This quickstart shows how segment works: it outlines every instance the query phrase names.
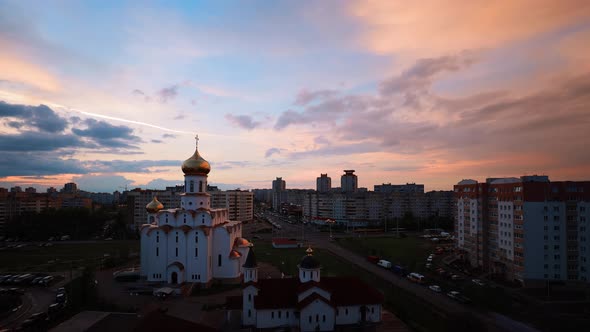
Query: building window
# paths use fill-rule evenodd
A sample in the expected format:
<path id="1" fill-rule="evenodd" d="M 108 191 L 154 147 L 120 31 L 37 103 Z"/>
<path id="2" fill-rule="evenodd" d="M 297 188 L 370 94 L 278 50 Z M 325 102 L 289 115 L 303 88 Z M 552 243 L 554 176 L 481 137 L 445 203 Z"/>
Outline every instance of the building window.
<path id="1" fill-rule="evenodd" d="M 278 318 L 281 319 L 282 310 L 281 312 L 279 309 L 278 314 Z"/>
<path id="2" fill-rule="evenodd" d="M 348 308 L 346 308 L 345 311 L 345 315 L 348 315 Z"/>
<path id="3" fill-rule="evenodd" d="M 271 311 L 271 319 L 274 319 L 274 311 Z"/>
<path id="4" fill-rule="evenodd" d="M 251 302 L 251 294 L 248 294 L 248 301 Z"/>
<path id="5" fill-rule="evenodd" d="M 175 253 L 176 253 L 176 257 L 178 257 L 178 248 L 176 248 Z"/>
<path id="6" fill-rule="evenodd" d="M 179 237 L 178 239 L 178 233 L 176 233 L 176 238 L 175 236 L 176 243 L 180 242 L 178 241 Z"/>
<path id="7" fill-rule="evenodd" d="M 251 317 L 251 311 L 249 308 L 248 313 L 248 317 Z"/>
<path id="8" fill-rule="evenodd" d="M 203 182 L 201 181 L 199 181 L 199 192 L 203 192 Z"/>
<path id="9" fill-rule="evenodd" d="M 323 315 L 322 320 L 324 323 L 326 321 L 326 317 L 327 316 Z"/>
<path id="10" fill-rule="evenodd" d="M 289 316 L 289 311 L 286 311 L 286 317 L 288 320 Z"/>
<path id="11" fill-rule="evenodd" d="M 159 237 L 157 234 L 156 239 L 156 243 L 159 243 Z"/>
<path id="12" fill-rule="evenodd" d="M 198 248 L 195 248 L 195 257 L 198 257 Z"/>
<path id="13" fill-rule="evenodd" d="M 218 256 L 218 266 L 221 267 L 222 265 L 222 258 L 220 253 Z"/>
<path id="14" fill-rule="evenodd" d="M 189 192 L 194 192 L 194 182 L 192 179 L 190 182 L 190 188 Z"/>
<path id="15" fill-rule="evenodd" d="M 312 316 L 311 315 L 307 318 L 310 318 L 308 319 L 310 324 L 312 321 Z"/>
<path id="16" fill-rule="evenodd" d="M 318 322 L 319 322 L 319 314 L 316 314 L 315 321 Z"/>
<path id="17" fill-rule="evenodd" d="M 156 247 L 156 256 L 159 256 L 159 249 L 160 248 Z"/>

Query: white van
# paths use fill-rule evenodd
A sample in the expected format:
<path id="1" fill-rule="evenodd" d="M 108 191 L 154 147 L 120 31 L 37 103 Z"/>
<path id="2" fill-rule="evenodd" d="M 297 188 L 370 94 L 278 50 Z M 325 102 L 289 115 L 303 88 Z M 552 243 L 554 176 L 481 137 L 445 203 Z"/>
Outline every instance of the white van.
<path id="1" fill-rule="evenodd" d="M 411 273 L 406 277 L 410 280 L 417 283 L 424 283 L 425 279 L 426 278 L 422 275 L 418 273 L 413 273 L 415 272 Z"/>
<path id="2" fill-rule="evenodd" d="M 392 263 L 386 260 L 379 260 L 377 264 L 377 265 L 387 269 L 391 269 L 392 265 Z"/>

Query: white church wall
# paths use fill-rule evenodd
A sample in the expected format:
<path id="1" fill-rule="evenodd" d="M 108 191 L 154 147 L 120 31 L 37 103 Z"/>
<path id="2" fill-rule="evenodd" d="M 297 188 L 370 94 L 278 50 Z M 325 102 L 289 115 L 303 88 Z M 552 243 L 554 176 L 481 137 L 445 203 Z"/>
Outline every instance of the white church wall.
<path id="1" fill-rule="evenodd" d="M 291 325 L 289 326 L 295 325 L 297 320 L 295 319 L 294 309 L 283 308 L 279 309 L 261 309 L 257 310 L 256 321 L 256 328 L 270 328 Z"/>
<path id="2" fill-rule="evenodd" d="M 321 331 L 330 331 L 334 330 L 335 318 L 335 311 L 329 304 L 317 299 L 301 310 L 300 315 L 300 327 L 301 331 L 315 331 L 319 329 Z"/>
<path id="3" fill-rule="evenodd" d="M 354 324 L 360 321 L 360 306 L 337 306 L 336 324 L 340 325 L 349 324 Z"/>

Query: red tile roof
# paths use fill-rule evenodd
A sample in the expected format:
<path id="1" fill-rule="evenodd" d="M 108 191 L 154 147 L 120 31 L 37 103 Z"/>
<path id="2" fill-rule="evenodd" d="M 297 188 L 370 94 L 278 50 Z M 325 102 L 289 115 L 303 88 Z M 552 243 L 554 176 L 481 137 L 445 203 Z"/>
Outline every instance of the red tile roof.
<path id="1" fill-rule="evenodd" d="M 308 296 L 302 300 L 302 301 L 297 304 L 297 309 L 300 310 L 306 307 L 310 304 L 316 300 L 319 300 L 327 304 L 333 308 L 337 307 L 336 306 L 334 302 L 326 299 L 317 293 L 313 293 L 312 295 Z"/>
<path id="2" fill-rule="evenodd" d="M 322 277 L 320 283 L 316 282 L 300 283 L 298 278 L 274 279 L 260 279 L 255 286 L 259 289 L 259 293 L 254 299 L 255 308 L 260 309 L 285 308 L 293 308 L 300 305 L 298 302 L 298 294 L 314 286 L 325 290 L 331 294 L 331 304 L 338 306 L 343 306 L 369 304 L 378 304 L 383 303 L 384 299 L 383 294 L 373 287 L 359 279 L 355 277 Z"/>

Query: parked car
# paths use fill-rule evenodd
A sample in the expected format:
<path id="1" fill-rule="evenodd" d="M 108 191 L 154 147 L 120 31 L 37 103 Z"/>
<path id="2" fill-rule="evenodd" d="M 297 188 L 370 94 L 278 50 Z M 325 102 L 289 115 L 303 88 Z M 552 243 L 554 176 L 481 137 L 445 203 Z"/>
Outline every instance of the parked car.
<path id="1" fill-rule="evenodd" d="M 461 303 L 467 304 L 465 303 L 470 303 L 471 301 L 470 299 L 462 295 L 460 292 L 456 291 L 451 291 L 446 295 L 453 299 Z"/>
<path id="2" fill-rule="evenodd" d="M 403 266 L 399 265 L 396 265 L 392 267 L 392 271 L 397 274 L 402 276 L 406 276 L 407 275 L 407 271 Z"/>
<path id="3" fill-rule="evenodd" d="M 31 285 L 35 285 L 39 284 L 39 282 L 44 278 L 42 277 L 38 277 L 34 278 L 31 282 Z"/>
<path id="4" fill-rule="evenodd" d="M 377 264 L 379 261 L 380 260 L 378 256 L 367 256 L 367 260 L 372 263 Z"/>
<path id="5" fill-rule="evenodd" d="M 442 292 L 442 290 L 440 286 L 436 285 L 432 285 L 428 287 L 430 288 L 429 289 L 433 291 L 438 293 Z"/>
<path id="6" fill-rule="evenodd" d="M 418 273 L 413 272 L 409 274 L 408 274 L 407 278 L 412 281 L 420 284 L 424 283 L 425 279 L 426 278 L 422 275 Z"/>
<path id="7" fill-rule="evenodd" d="M 425 269 L 429 269 L 433 266 L 432 265 L 431 263 L 426 263 L 425 267 L 427 268 Z"/>
<path id="8" fill-rule="evenodd" d="M 453 280 L 457 281 L 464 280 L 464 278 L 462 276 L 458 275 L 454 274 L 456 275 L 452 275 L 451 278 Z"/>
<path id="9" fill-rule="evenodd" d="M 56 295 L 56 303 L 63 304 L 65 304 L 67 301 L 67 297 L 65 293 L 60 293 Z"/>
<path id="10" fill-rule="evenodd" d="M 472 279 L 472 282 L 476 284 L 477 285 L 481 286 L 485 286 L 485 283 L 478 279 Z"/>

